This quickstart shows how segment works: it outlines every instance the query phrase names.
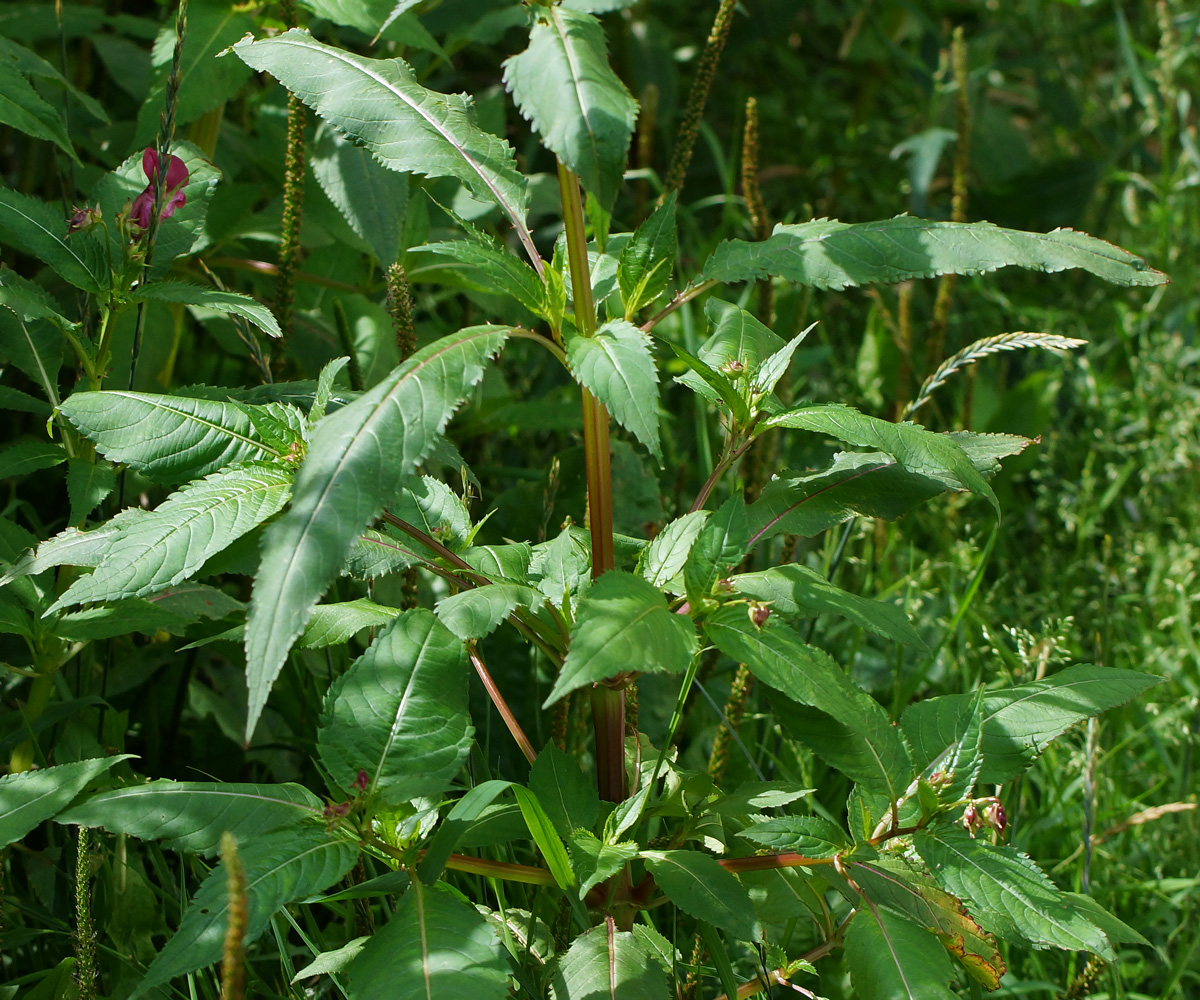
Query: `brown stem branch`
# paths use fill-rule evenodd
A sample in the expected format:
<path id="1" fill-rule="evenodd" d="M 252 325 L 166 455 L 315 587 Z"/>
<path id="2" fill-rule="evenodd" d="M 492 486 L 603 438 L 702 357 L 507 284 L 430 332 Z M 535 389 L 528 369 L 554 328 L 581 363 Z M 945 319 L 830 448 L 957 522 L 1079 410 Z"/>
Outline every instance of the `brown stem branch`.
<path id="1" fill-rule="evenodd" d="M 534 763 L 537 755 L 531 743 L 521 727 L 482 660 L 473 642 L 468 644 L 468 654 L 489 696 L 511 734 L 530 764 Z"/>

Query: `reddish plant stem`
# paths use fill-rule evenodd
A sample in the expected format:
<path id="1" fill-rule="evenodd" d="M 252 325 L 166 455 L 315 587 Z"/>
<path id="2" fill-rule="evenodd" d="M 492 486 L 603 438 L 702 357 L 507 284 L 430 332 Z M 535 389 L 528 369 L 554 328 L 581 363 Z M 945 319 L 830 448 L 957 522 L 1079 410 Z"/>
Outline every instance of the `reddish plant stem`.
<path id="1" fill-rule="evenodd" d="M 468 643 L 469 656 L 489 696 L 511 734 L 530 764 L 534 762 L 537 755 L 531 743 L 513 714 L 473 643 Z"/>

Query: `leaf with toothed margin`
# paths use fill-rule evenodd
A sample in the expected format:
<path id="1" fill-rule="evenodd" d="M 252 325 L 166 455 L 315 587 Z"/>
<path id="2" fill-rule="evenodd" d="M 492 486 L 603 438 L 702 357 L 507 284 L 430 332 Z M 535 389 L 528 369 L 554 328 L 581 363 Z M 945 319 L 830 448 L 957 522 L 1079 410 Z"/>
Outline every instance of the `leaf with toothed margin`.
<path id="1" fill-rule="evenodd" d="M 889 219 L 852 225 L 824 218 L 796 225 L 778 225 L 767 240 L 755 243 L 732 239 L 720 245 L 706 263 L 699 281 L 737 282 L 775 276 L 813 287 L 836 289 L 872 283 L 888 283 L 949 273 L 978 274 L 1013 265 L 1049 273 L 1079 267 L 1115 284 L 1151 286 L 1166 283 L 1167 276 L 1149 267 L 1143 259 L 1105 241 L 1066 228 L 1043 234 L 1004 229 L 987 222 L 962 223 L 929 221 L 904 215 Z"/>
<path id="2" fill-rule="evenodd" d="M 297 474 L 290 508 L 264 535 L 263 552 L 246 625 L 247 680 L 250 694 L 246 739 L 252 735 L 272 685 L 322 593 L 340 573 L 359 535 L 398 493 L 408 477 L 433 446 L 469 388 L 483 376 L 485 362 L 499 350 L 511 332 L 508 327 L 482 326 L 464 329 L 439 340 L 413 355 L 371 390 L 321 421 L 316 427 L 305 458 Z"/>

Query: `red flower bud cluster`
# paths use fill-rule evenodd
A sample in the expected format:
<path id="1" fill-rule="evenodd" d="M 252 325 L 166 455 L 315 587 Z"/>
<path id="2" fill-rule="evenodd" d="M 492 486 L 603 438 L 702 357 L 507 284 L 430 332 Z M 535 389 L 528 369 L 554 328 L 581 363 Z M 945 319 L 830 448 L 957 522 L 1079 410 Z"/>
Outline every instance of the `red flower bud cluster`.
<path id="1" fill-rule="evenodd" d="M 144 152 L 142 162 L 143 171 L 149 183 L 134 201 L 130 213 L 130 220 L 136 226 L 144 230 L 149 229 L 154 203 L 154 186 L 159 163 L 157 151 L 148 147 Z M 159 220 L 168 218 L 180 207 L 186 204 L 186 196 L 182 189 L 188 182 L 189 174 L 184 162 L 172 154 L 167 170 L 164 186 L 164 203 Z"/>

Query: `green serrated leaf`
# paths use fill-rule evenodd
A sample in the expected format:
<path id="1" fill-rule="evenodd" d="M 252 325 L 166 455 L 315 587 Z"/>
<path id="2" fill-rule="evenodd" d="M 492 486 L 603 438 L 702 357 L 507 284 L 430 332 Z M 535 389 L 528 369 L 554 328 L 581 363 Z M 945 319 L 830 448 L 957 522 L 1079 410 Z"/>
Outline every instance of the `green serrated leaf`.
<path id="1" fill-rule="evenodd" d="M 41 441 L 22 441 L 4 448 L 0 453 L 0 478 L 14 478 L 56 466 L 67 460 L 67 453 L 62 445 Z"/>
<path id="2" fill-rule="evenodd" d="M 318 892 L 341 879 L 353 866 L 359 855 L 358 845 L 324 829 L 323 825 L 314 824 L 264 835 L 238 847 L 245 874 L 247 913 L 244 941 L 251 943 L 264 931 L 272 916 L 284 905 Z M 227 874 L 223 862 L 210 873 L 194 896 L 177 931 L 162 948 L 131 996 L 136 998 L 176 977 L 220 961 L 228 922 L 229 895 Z"/>
<path id="3" fill-rule="evenodd" d="M 869 416 L 841 403 L 802 406 L 768 418 L 763 425 L 770 427 L 786 427 L 828 434 L 853 446 L 869 448 L 892 456 L 904 469 L 941 482 L 948 488 L 967 490 L 987 498 L 999 516 L 999 506 L 995 495 L 964 450 L 950 436 L 933 433 L 918 425 L 909 423 L 894 423 Z"/>
<path id="4" fill-rule="evenodd" d="M 661 461 L 661 446 L 659 438 L 657 371 L 645 334 L 634 325 L 622 320 L 613 320 L 605 324 L 592 337 L 574 336 L 567 344 L 567 355 L 571 370 L 580 384 L 591 391 L 623 427 L 630 431 Z"/>
<path id="5" fill-rule="evenodd" d="M 60 208 L 0 186 L 0 235 L 5 236 L 7 243 L 44 262 L 66 281 L 83 291 L 100 294 L 110 289 L 112 279 L 102 238 L 89 229 L 67 236 L 67 223 Z"/>
<path id="6" fill-rule="evenodd" d="M 537 317 L 551 319 L 555 311 L 547 301 L 547 290 L 533 269 L 511 253 L 482 238 L 428 244 L 415 248 L 413 252 L 428 252 L 452 259 L 485 279 L 481 286 L 484 290 L 508 294 Z"/>
<path id="7" fill-rule="evenodd" d="M 719 246 L 705 266 L 699 279 L 737 282 L 775 276 L 814 287 L 840 289 L 853 285 L 894 282 L 949 273 L 979 274 L 1010 265 L 1050 272 L 1079 267 L 1111 282 L 1124 285 L 1161 285 L 1168 278 L 1148 266 L 1142 258 L 1088 235 L 1063 228 L 1044 235 L 1004 229 L 985 222 L 969 223 L 935 222 L 904 216 L 853 225 L 824 218 L 797 225 L 777 225 L 771 237 L 762 242 L 728 241 Z"/>
<path id="8" fill-rule="evenodd" d="M 476 199 L 497 203 L 514 224 L 533 261 L 541 262 L 524 225 L 528 195 L 525 178 L 517 171 L 511 146 L 475 124 L 473 99 L 460 95 L 444 95 L 422 87 L 409 65 L 399 58 L 380 60 L 366 58 L 316 42 L 305 30 L 293 29 L 275 37 L 237 42 L 233 49 L 249 66 L 272 74 L 318 114 L 356 142 L 366 147 L 388 168 L 432 177 L 453 176 L 461 180 Z"/>
<path id="9" fill-rule="evenodd" d="M 638 856 L 639 845 L 632 841 L 623 841 L 613 844 L 606 843 L 586 830 L 577 830 L 568 837 L 571 864 L 579 883 L 579 898 L 583 899 L 590 889 L 621 871 L 627 863 Z"/>
<path id="10" fill-rule="evenodd" d="M 536 794 L 529 789 L 519 785 L 513 785 L 513 790 L 526 825 L 533 840 L 560 888 L 566 890 L 575 884 L 575 878 L 566 849 L 550 818 L 542 807 Z"/>
<path id="11" fill-rule="evenodd" d="M 671 522 L 658 533 L 644 551 L 637 570 L 652 585 L 662 590 L 683 569 L 691 549 L 710 515 L 709 511 L 700 510 L 687 513 Z"/>
<path id="12" fill-rule="evenodd" d="M 171 281 L 157 281 L 138 287 L 132 294 L 134 299 L 175 303 L 203 307 L 245 319 L 272 338 L 280 338 L 282 333 L 272 312 L 249 296 L 237 293 Z"/>
<path id="13" fill-rule="evenodd" d="M 600 803 L 594 782 L 588 780 L 581 771 L 578 762 L 550 742 L 539 753 L 530 770 L 529 787 L 536 795 L 559 833 L 565 837 L 577 830 L 590 830 L 598 819 Z"/>
<path id="14" fill-rule="evenodd" d="M 523 585 L 503 582 L 467 590 L 443 599 L 436 605 L 435 612 L 439 619 L 450 631 L 463 640 L 484 638 L 492 632 L 518 607 L 535 608 L 540 602 L 533 588 Z"/>
<path id="15" fill-rule="evenodd" d="M 313 610 L 313 614 L 298 644 L 302 648 L 314 649 L 343 644 L 364 628 L 385 626 L 391 623 L 399 613 L 398 609 L 380 605 L 366 598 L 360 598 L 353 601 L 318 605 Z"/>
<path id="16" fill-rule="evenodd" d="M 87 784 L 119 762 L 135 755 L 125 754 L 106 758 L 86 760 L 39 769 L 10 774 L 0 777 L 0 847 L 21 839 L 41 822 L 54 816 L 67 805 Z"/>
<path id="17" fill-rule="evenodd" d="M 624 305 L 624 318 L 629 321 L 641 307 L 654 301 L 668 288 L 676 252 L 676 231 L 675 216 L 677 192 L 672 190 L 667 197 L 639 227 L 621 252 L 618 263 L 618 282 Z"/>
<path id="18" fill-rule="evenodd" d="M 845 946 L 846 958 L 856 995 L 864 1000 L 957 1000 L 948 985 L 953 977 L 953 969 L 944 949 L 934 935 L 901 917 L 877 908 L 861 910 L 854 916 L 846 933 Z"/>
<path id="19" fill-rule="evenodd" d="M 406 482 L 397 499 L 390 507 L 392 513 L 420 529 L 456 552 L 465 545 L 473 529 L 464 500 L 444 483 L 429 476 L 412 476 Z"/>
<path id="20" fill-rule="evenodd" d="M 668 1000 L 667 980 L 663 967 L 655 960 L 651 951 L 643 939 L 634 933 L 617 931 L 611 919 L 576 937 L 568 950 L 557 958 L 551 978 L 553 1000 Z"/>
<path id="21" fill-rule="evenodd" d="M 562 607 L 565 594 L 574 594 L 585 589 L 590 581 L 591 554 L 589 537 L 586 532 L 576 526 L 570 525 L 551 541 L 534 545 L 528 569 L 530 583 L 556 607 Z"/>
<path id="22" fill-rule="evenodd" d="M 724 930 L 740 940 L 754 940 L 756 921 L 753 906 L 746 890 L 732 873 L 727 871 L 711 856 L 697 851 L 670 850 L 666 851 L 644 851 L 642 855 L 659 888 L 683 911 Z"/>
<path id="23" fill-rule="evenodd" d="M 578 687 L 616 675 L 624 671 L 679 673 L 686 670 L 697 649 L 695 629 L 689 618 L 669 612 L 666 599 L 660 591 L 632 573 L 612 569 L 596 580 L 579 606 L 571 636 L 569 650 L 554 686 L 544 704 L 548 706 Z"/>
<path id="24" fill-rule="evenodd" d="M 983 784 L 1001 784 L 1024 772 L 1037 759 L 1049 743 L 1078 722 L 1125 703 L 1161 681 L 1157 677 L 1134 671 L 1083 664 L 1071 666 L 1039 681 L 984 693 L 980 748 L 984 758 L 977 780 Z M 962 738 L 969 724 L 973 695 L 950 695 L 928 699 L 910 706 L 902 716 L 901 726 L 914 752 L 914 761 L 923 768 Z"/>
<path id="25" fill-rule="evenodd" d="M 247 679 L 250 692 L 247 735 L 253 732 L 271 687 L 296 637 L 300 634 L 321 594 L 344 566 L 356 540 L 432 448 L 466 391 L 482 377 L 486 361 L 502 347 L 509 328 L 485 326 L 463 329 L 421 349 L 368 392 L 323 420 L 316 428 L 295 482 L 291 507 L 267 529 L 246 629 Z"/>
<path id="26" fill-rule="evenodd" d="M 158 840 L 164 849 L 214 855 L 219 850 L 222 832 L 229 831 L 242 843 L 298 822 L 321 818 L 322 802 L 304 787 L 296 784 L 233 784 L 214 782 L 178 782 L 165 779 L 101 792 L 55 817 L 58 823 L 103 828 L 113 833 L 124 833 L 146 841 Z"/>
<path id="27" fill-rule="evenodd" d="M 152 594 L 185 580 L 201 569 L 207 560 L 281 509 L 288 499 L 291 481 L 289 471 L 262 463 L 253 463 L 213 474 L 174 493 L 155 509 L 123 523 L 94 572 L 75 581 L 48 610 L 53 611 L 76 604 L 114 601 Z"/>
<path id="28" fill-rule="evenodd" d="M 1111 960 L 1114 952 L 1104 934 L 1065 900 L 1054 885 L 1028 856 L 1010 847 L 992 845 L 984 840 L 973 838 L 964 831 L 949 828 L 921 831 L 914 836 L 914 846 L 937 880 L 947 891 L 967 901 L 980 924 L 1004 938 L 1024 940 L 1036 947 L 1052 947 L 1092 952 Z"/>
<path id="29" fill-rule="evenodd" d="M 850 846 L 849 842 L 842 830 L 830 821 L 816 816 L 786 816 L 755 823 L 738 834 L 742 837 L 777 851 L 793 851 L 812 858 L 832 857 Z"/>
<path id="30" fill-rule="evenodd" d="M 114 390 L 74 393 L 60 405 L 60 410 L 78 430 L 95 443 L 98 451 L 112 462 L 125 464 L 160 482 L 179 482 L 203 476 L 240 462 L 287 458 L 257 437 L 247 405 L 205 399 Z M 298 410 L 285 404 L 273 403 L 255 409 L 296 427 L 295 441 L 299 441 L 303 421 Z M 145 428 L 153 426 L 155 433 L 148 436 Z"/>
<path id="31" fill-rule="evenodd" d="M 473 731 L 467 708 L 467 657 L 463 645 L 427 609 L 405 611 L 377 636 L 369 648 L 330 689 L 317 741 L 317 754 L 335 782 L 343 789 L 351 790 L 361 770 L 367 775 L 366 793 L 376 797 L 381 807 L 396 807 L 417 796 L 441 794 L 460 770 L 470 748 Z"/>
<path id="32" fill-rule="evenodd" d="M 836 614 L 874 633 L 899 642 L 924 647 L 924 642 L 901 609 L 893 605 L 852 594 L 830 583 L 823 575 L 797 563 L 792 563 L 754 573 L 740 574 L 730 578 L 735 591 L 771 604 L 772 611 L 787 616 L 813 616 L 826 613 Z"/>
<path id="33" fill-rule="evenodd" d="M 637 114 L 637 104 L 608 64 L 604 31 L 592 15 L 561 7 L 538 7 L 527 50 L 504 62 L 504 81 L 521 111 L 541 137 L 543 144 L 579 177 L 584 187 L 595 195 L 604 209 L 611 209 L 623 176 L 627 150 Z"/>
<path id="34" fill-rule="evenodd" d="M 35 138 L 52 142 L 78 165 L 80 161 L 74 149 L 61 112 L 41 97 L 22 73 L 10 63 L 5 60 L 0 62 L 0 122 Z"/>
<path id="35" fill-rule="evenodd" d="M 720 609 L 707 619 L 704 626 L 706 634 L 720 650 L 738 662 L 744 663 L 765 684 L 828 717 L 828 725 L 818 728 L 819 719 L 789 735 L 809 743 L 818 753 L 836 753 L 837 766 L 855 780 L 895 801 L 912 780 L 912 769 L 904 743 L 880 704 L 850 680 L 828 654 L 803 642 L 792 630 L 770 618 L 761 628 L 751 621 L 743 606 L 731 605 Z"/>
<path id="36" fill-rule="evenodd" d="M 99 459 L 92 461 L 72 457 L 69 461 L 66 482 L 70 506 L 70 523 L 79 525 L 112 492 L 116 484 L 116 476 L 114 467 L 107 462 Z"/>
<path id="37" fill-rule="evenodd" d="M 698 609 L 710 598 L 715 586 L 744 557 L 748 540 L 748 527 L 746 505 L 740 495 L 734 495 L 709 517 L 697 537 L 689 552 L 683 569 L 686 592 L 691 608 Z"/>
<path id="38" fill-rule="evenodd" d="M 747 401 L 727 375 L 716 370 L 680 345 L 667 341 L 667 345 L 690 370 L 686 375 L 676 377 L 676 381 L 688 386 L 715 405 L 723 404 L 739 424 L 744 424 L 750 420 L 750 411 Z"/>
<path id="39" fill-rule="evenodd" d="M 509 995 L 508 984 L 510 970 L 502 943 L 493 927 L 473 908 L 446 892 L 427 887 L 415 880 L 400 901 L 396 914 L 368 940 L 363 949 L 347 968 L 348 1000 L 372 1000 L 384 996 L 398 1000 L 459 1000 L 468 996 L 476 1000 L 502 1000 Z"/>
<path id="40" fill-rule="evenodd" d="M 778 382 L 787 371 L 796 350 L 815 326 L 815 321 L 794 337 L 783 347 L 765 359 L 751 378 L 751 391 L 756 394 L 766 394 L 772 392 Z"/>

